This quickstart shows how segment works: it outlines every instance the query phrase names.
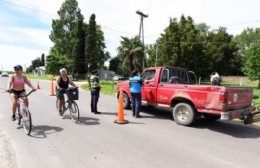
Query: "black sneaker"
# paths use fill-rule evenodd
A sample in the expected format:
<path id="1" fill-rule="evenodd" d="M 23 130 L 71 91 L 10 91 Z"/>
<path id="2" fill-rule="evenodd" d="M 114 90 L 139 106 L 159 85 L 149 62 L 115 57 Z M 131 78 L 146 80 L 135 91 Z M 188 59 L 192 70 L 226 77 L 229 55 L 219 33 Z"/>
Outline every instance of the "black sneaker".
<path id="1" fill-rule="evenodd" d="M 135 117 L 137 118 L 144 118 L 140 115 L 139 115 L 137 116 Z"/>
<path id="2" fill-rule="evenodd" d="M 94 114 L 101 114 L 101 112 L 94 112 Z"/>
<path id="3" fill-rule="evenodd" d="M 13 114 L 12 117 L 12 121 L 15 121 L 16 119 L 15 114 Z"/>

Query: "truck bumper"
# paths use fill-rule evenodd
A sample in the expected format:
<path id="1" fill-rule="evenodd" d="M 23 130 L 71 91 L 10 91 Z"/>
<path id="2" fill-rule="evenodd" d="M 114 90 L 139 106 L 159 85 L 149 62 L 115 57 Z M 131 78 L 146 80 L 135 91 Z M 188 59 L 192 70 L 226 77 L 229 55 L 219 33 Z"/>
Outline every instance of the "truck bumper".
<path id="1" fill-rule="evenodd" d="M 254 108 L 252 107 L 248 107 L 246 108 L 245 108 L 237 110 L 222 112 L 221 113 L 221 120 L 229 120 L 238 118 L 243 119 L 249 114 L 253 111 Z"/>

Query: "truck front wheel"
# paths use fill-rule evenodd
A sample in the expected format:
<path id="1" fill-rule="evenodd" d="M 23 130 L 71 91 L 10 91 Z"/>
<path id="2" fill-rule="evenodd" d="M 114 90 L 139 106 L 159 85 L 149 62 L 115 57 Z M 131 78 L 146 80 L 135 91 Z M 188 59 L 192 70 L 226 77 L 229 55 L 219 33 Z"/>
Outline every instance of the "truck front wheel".
<path id="1" fill-rule="evenodd" d="M 124 100 L 124 109 L 129 109 L 130 107 L 130 100 L 126 93 L 123 94 Z"/>
<path id="2" fill-rule="evenodd" d="M 124 109 L 129 109 L 130 107 L 130 99 L 126 93 L 123 93 L 124 107 L 123 105 Z M 117 98 L 119 101 L 119 94 L 118 92 Z"/>
<path id="3" fill-rule="evenodd" d="M 195 122 L 196 118 L 196 112 L 195 110 L 190 104 L 186 103 L 178 103 L 173 109 L 173 117 L 175 121 L 177 124 L 187 126 L 191 125 Z"/>

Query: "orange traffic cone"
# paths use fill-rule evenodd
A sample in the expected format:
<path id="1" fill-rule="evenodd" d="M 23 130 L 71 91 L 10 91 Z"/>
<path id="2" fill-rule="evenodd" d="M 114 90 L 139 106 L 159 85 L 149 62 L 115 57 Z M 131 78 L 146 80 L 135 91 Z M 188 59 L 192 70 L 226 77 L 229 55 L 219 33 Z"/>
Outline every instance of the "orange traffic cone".
<path id="1" fill-rule="evenodd" d="M 54 91 L 54 87 L 53 76 L 51 76 L 51 92 L 50 96 L 55 96 Z"/>
<path id="2" fill-rule="evenodd" d="M 39 90 L 40 89 L 39 82 L 38 80 L 37 82 L 37 90 Z"/>
<path id="3" fill-rule="evenodd" d="M 120 89 L 119 99 L 118 114 L 117 120 L 114 121 L 114 123 L 121 124 L 126 124 L 129 122 L 126 120 L 124 120 L 124 106 L 123 108 L 124 104 L 124 100 L 122 99 L 124 99 L 123 95 L 123 91 L 124 90 Z"/>

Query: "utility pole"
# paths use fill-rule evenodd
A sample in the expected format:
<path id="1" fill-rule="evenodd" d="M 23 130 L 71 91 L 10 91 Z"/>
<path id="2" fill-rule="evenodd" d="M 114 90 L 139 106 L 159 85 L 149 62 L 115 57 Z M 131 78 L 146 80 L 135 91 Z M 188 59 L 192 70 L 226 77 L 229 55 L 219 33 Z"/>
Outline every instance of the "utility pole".
<path id="1" fill-rule="evenodd" d="M 148 14 L 144 14 L 144 13 L 138 10 L 137 12 L 136 10 L 136 14 L 140 15 L 140 20 L 139 35 L 139 39 L 141 39 L 141 35 L 142 33 L 142 37 L 143 49 L 143 54 L 144 52 L 144 29 L 143 22 L 143 18 L 147 18 L 148 16 Z M 143 66 L 143 70 L 144 68 L 145 54 L 144 53 Z"/>

